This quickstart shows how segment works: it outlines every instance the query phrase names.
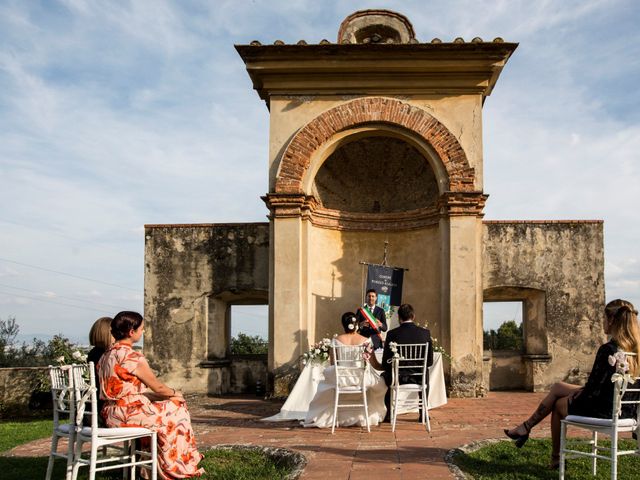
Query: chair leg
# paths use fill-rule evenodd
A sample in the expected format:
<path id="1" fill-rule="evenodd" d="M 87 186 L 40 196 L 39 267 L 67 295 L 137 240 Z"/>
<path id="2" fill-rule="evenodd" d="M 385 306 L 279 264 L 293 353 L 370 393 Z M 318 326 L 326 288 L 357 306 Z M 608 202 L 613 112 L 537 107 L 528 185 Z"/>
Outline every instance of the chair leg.
<path id="1" fill-rule="evenodd" d="M 151 469 L 151 480 L 157 480 L 157 469 L 158 471 L 157 462 L 157 434 L 154 432 L 151 438 L 151 456 L 152 460 Z"/>
<path id="2" fill-rule="evenodd" d="M 432 431 L 431 430 L 429 414 L 428 408 L 427 406 L 423 406 L 423 414 L 425 417 L 427 433 L 428 432 Z"/>
<path id="3" fill-rule="evenodd" d="M 592 463 L 591 467 L 593 477 L 597 474 L 597 458 L 594 456 L 597 454 L 598 450 L 598 432 L 594 431 L 592 435 L 592 455 L 593 455 L 591 463 Z"/>
<path id="4" fill-rule="evenodd" d="M 336 388 L 336 391 L 334 399 L 334 409 L 333 413 L 332 432 L 330 433 L 334 434 L 336 423 L 337 425 L 337 414 L 338 408 L 339 394 Z"/>
<path id="5" fill-rule="evenodd" d="M 366 389 L 363 389 L 363 400 L 365 412 L 366 424 L 367 430 L 370 434 L 370 425 L 368 409 L 367 397 L 366 393 Z"/>
<path id="6" fill-rule="evenodd" d="M 397 418 L 398 400 L 398 392 L 394 389 L 392 392 L 392 404 L 391 402 L 392 408 L 392 432 L 395 432 L 396 422 Z"/>
<path id="7" fill-rule="evenodd" d="M 50 454 L 48 462 L 46 475 L 45 480 L 51 480 L 52 472 L 55 458 L 53 454 L 57 452 L 57 446 L 59 441 L 59 437 L 53 432 L 51 444 Z"/>
<path id="8" fill-rule="evenodd" d="M 129 479 L 133 480 L 136 478 L 135 473 L 135 466 L 131 465 L 135 460 L 135 456 L 133 450 L 135 447 L 135 440 L 125 441 L 123 446 L 123 450 L 128 452 L 129 454 L 128 462 L 130 465 L 124 468 L 123 471 L 124 480 L 128 480 Z"/>
<path id="9" fill-rule="evenodd" d="M 618 436 L 617 431 L 614 430 L 611 436 L 611 480 L 616 480 L 617 478 L 618 451 Z"/>
<path id="10" fill-rule="evenodd" d="M 426 388 L 422 390 L 422 396 L 420 400 L 420 403 L 422 411 L 422 423 L 426 426 L 427 432 L 430 432 L 431 430 L 429 415 L 428 410 L 428 400 Z"/>
<path id="11" fill-rule="evenodd" d="M 74 458 L 75 442 L 75 436 L 68 436 L 67 457 L 67 462 L 66 469 L 65 480 L 72 480 L 72 474 Z"/>
<path id="12" fill-rule="evenodd" d="M 559 480 L 564 480 L 565 472 L 565 463 L 566 459 L 565 455 L 566 439 L 566 424 L 563 422 L 561 422 L 560 445 L 559 471 Z"/>
<path id="13" fill-rule="evenodd" d="M 89 480 L 95 480 L 96 470 L 97 452 L 97 448 L 93 442 L 91 444 L 90 457 L 89 476 Z"/>
<path id="14" fill-rule="evenodd" d="M 77 439 L 75 443 L 75 451 L 71 479 L 76 480 L 78 476 L 79 470 L 81 464 L 79 461 L 81 457 L 82 453 L 82 447 L 83 443 L 81 440 Z"/>

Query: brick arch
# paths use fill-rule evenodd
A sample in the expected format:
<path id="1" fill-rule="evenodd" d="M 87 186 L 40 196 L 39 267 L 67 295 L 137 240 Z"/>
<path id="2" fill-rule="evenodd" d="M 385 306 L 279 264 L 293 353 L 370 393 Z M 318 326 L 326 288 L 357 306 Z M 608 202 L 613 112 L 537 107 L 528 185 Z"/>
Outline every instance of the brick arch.
<path id="1" fill-rule="evenodd" d="M 275 185 L 275 193 L 296 194 L 303 194 L 303 178 L 309 167 L 312 154 L 336 133 L 370 123 L 387 123 L 405 128 L 416 134 L 426 141 L 434 150 L 443 164 L 448 176 L 449 190 L 453 192 L 474 192 L 475 173 L 456 137 L 442 124 L 427 112 L 410 104 L 389 98 L 370 97 L 355 100 L 335 107 L 323 113 L 308 123 L 296 133 L 284 152 Z"/>

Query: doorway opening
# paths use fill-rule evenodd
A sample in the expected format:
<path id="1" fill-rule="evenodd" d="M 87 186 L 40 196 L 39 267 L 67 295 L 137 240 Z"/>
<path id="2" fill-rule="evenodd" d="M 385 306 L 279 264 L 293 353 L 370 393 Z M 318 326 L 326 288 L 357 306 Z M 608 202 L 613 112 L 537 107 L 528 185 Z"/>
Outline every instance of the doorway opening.
<path id="1" fill-rule="evenodd" d="M 243 305 L 230 305 L 228 310 L 230 328 L 229 355 L 230 361 L 230 393 L 254 393 L 258 396 L 264 396 L 268 378 L 267 362 L 269 343 L 268 330 L 268 305 Z"/>
<path id="2" fill-rule="evenodd" d="M 488 301 L 483 303 L 483 341 L 485 370 L 488 374 L 488 379 L 484 378 L 490 391 L 511 390 L 520 390 L 526 388 L 526 367 L 523 360 L 526 348 L 525 335 L 525 324 L 523 320 L 524 306 L 523 301 Z"/>
<path id="3" fill-rule="evenodd" d="M 268 305 L 230 305 L 230 331 L 231 337 L 229 345 L 231 355 L 264 354 L 268 354 Z"/>

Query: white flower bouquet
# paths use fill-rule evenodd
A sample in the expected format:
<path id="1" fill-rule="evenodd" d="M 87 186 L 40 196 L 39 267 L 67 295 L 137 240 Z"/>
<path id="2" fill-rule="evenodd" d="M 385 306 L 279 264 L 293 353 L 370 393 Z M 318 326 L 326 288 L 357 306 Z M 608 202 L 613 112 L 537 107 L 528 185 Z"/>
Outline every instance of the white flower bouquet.
<path id="1" fill-rule="evenodd" d="M 302 364 L 306 365 L 313 362 L 322 363 L 326 362 L 329 358 L 330 355 L 331 341 L 329 338 L 323 338 L 318 342 L 311 346 L 311 348 L 305 353 L 303 355 Z"/>

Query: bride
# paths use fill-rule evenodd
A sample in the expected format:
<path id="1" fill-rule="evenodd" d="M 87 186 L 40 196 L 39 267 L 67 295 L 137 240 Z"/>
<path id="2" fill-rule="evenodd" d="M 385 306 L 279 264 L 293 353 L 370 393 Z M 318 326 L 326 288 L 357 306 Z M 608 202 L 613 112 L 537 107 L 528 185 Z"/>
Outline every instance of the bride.
<path id="1" fill-rule="evenodd" d="M 332 365 L 324 369 L 323 378 L 320 382 L 315 396 L 310 404 L 303 426 L 325 428 L 332 426 L 335 395 L 335 367 Z M 369 358 L 370 363 L 367 367 L 364 379 L 367 389 L 367 399 L 370 425 L 375 426 L 385 418 L 386 408 L 384 404 L 384 398 L 387 388 L 385 382 L 371 366 L 382 369 L 372 353 Z M 371 340 L 358 334 L 358 322 L 354 313 L 348 312 L 342 315 L 342 323 L 345 333 L 335 337 L 334 341 L 339 345 L 350 346 L 357 346 L 365 344 L 371 345 Z M 363 409 L 359 407 L 352 408 L 342 408 L 338 410 L 338 426 L 366 425 L 365 417 Z"/>

